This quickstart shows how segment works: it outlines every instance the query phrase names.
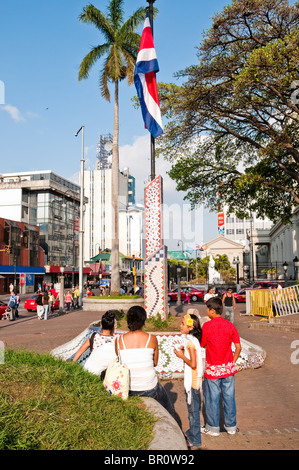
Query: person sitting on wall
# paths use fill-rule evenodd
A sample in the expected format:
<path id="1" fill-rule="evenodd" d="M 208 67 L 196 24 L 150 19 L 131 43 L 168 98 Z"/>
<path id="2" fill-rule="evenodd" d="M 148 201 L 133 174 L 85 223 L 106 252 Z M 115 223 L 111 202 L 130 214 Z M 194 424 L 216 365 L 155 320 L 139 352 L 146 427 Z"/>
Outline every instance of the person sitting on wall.
<path id="1" fill-rule="evenodd" d="M 112 310 L 108 310 L 103 316 L 101 320 L 101 324 L 102 328 L 101 332 L 96 332 L 92 334 L 90 338 L 88 338 L 78 350 L 73 358 L 73 362 L 76 362 L 89 347 L 91 351 L 90 355 L 87 359 L 83 367 L 86 370 L 96 375 L 101 375 L 102 379 L 103 375 L 109 364 L 116 358 L 115 348 L 114 344 L 115 340 L 114 332 L 116 325 L 116 311 Z"/>

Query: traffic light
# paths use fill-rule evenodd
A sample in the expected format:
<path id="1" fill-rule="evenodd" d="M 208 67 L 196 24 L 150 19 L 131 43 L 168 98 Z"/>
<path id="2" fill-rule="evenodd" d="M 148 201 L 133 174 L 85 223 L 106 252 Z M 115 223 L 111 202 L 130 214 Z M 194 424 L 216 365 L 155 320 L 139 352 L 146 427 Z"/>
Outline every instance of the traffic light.
<path id="1" fill-rule="evenodd" d="M 5 252 L 6 254 L 10 254 L 10 246 L 5 246 Z"/>
<path id="2" fill-rule="evenodd" d="M 133 276 L 136 276 L 136 266 L 133 266 Z"/>

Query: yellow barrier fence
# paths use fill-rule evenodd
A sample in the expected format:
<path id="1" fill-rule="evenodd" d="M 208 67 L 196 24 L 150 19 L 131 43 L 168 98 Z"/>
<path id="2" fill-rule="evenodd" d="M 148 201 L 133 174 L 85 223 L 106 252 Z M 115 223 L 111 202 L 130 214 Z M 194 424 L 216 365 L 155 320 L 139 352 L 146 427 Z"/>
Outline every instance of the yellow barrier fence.
<path id="1" fill-rule="evenodd" d="M 250 293 L 251 315 L 258 315 L 268 317 L 268 318 L 273 317 L 272 300 L 271 291 L 269 290 L 265 290 L 259 289 L 261 290 L 251 290 Z"/>

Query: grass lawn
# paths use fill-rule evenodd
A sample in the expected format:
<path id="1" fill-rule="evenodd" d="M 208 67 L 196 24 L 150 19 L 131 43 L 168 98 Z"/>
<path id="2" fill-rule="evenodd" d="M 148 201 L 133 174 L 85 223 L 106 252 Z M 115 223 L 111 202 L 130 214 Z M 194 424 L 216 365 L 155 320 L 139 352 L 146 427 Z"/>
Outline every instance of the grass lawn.
<path id="1" fill-rule="evenodd" d="M 148 413 L 141 400 L 135 396 L 125 401 L 118 397 L 111 397 L 106 391 L 98 377 L 87 372 L 79 365 L 58 360 L 47 354 L 39 354 L 26 351 L 16 352 L 9 350 L 5 352 L 5 363 L 0 365 L 0 450 L 146 450 L 153 436 L 154 417 Z"/>

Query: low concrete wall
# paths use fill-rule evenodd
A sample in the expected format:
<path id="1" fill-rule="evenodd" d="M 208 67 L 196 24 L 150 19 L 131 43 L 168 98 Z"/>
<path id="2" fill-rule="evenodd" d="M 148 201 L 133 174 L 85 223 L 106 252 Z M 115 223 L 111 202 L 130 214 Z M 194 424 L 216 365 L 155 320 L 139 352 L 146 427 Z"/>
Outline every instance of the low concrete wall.
<path id="1" fill-rule="evenodd" d="M 87 298 L 83 298 L 83 311 L 94 311 L 105 312 L 110 309 L 123 310 L 125 313 L 131 306 L 138 305 L 144 307 L 144 300 L 142 297 L 138 298 L 127 299 L 96 299 L 92 297 Z"/>

